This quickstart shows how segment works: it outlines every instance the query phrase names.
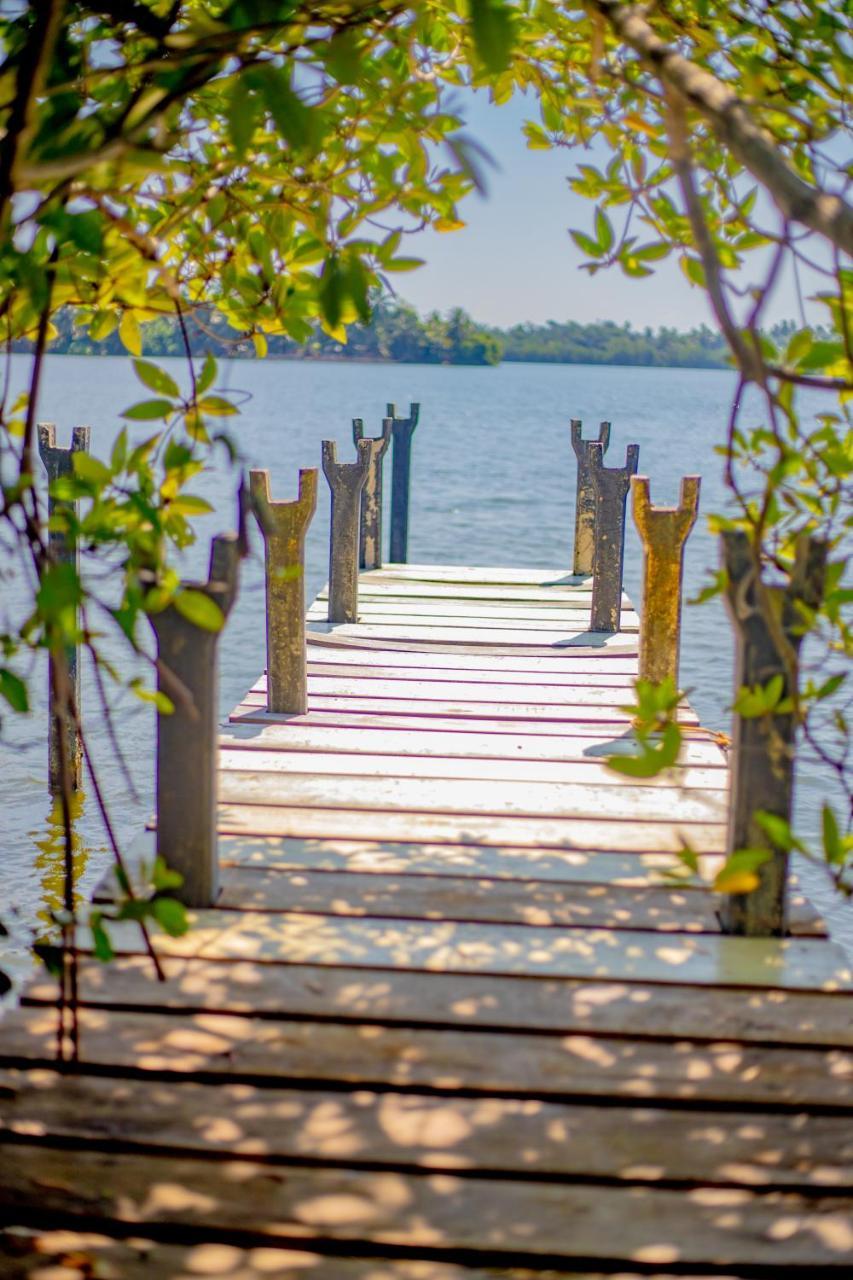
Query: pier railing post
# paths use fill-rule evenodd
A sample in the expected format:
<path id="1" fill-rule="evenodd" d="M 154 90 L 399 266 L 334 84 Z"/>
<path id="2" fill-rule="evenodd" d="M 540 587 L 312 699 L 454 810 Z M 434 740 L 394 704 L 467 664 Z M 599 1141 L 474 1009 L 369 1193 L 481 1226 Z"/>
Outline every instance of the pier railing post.
<path id="1" fill-rule="evenodd" d="M 53 663 L 50 664 L 49 689 L 48 774 L 50 792 L 55 794 L 61 790 L 62 780 L 60 732 L 65 740 L 65 753 L 72 789 L 79 790 L 82 784 L 83 754 L 78 727 L 81 705 L 81 677 L 78 646 L 70 645 L 65 654 L 69 698 L 61 696 L 55 685 Z M 56 445 L 56 425 L 46 423 L 38 425 L 38 450 L 51 487 L 57 479 L 73 474 L 73 454 L 88 452 L 90 444 L 90 428 L 86 426 L 74 427 L 70 449 Z M 56 528 L 49 531 L 49 550 L 55 562 L 68 564 L 79 571 L 79 551 L 76 545 L 70 546 L 63 530 Z M 76 506 L 55 498 L 49 491 L 48 502 L 49 521 L 71 507 L 76 513 Z M 70 715 L 71 700 L 78 716 Z"/>
<path id="2" fill-rule="evenodd" d="M 363 438 L 370 446 L 368 474 L 362 491 L 359 550 L 359 568 L 366 570 L 381 568 L 382 561 L 382 539 L 383 460 L 391 439 L 392 419 L 386 416 L 382 423 L 382 434 L 376 438 L 364 437 L 363 419 L 357 418 L 352 419 L 353 439 L 356 449 Z"/>
<path id="3" fill-rule="evenodd" d="M 395 403 L 387 403 L 386 415 L 391 419 L 392 445 L 392 471 L 391 522 L 389 560 L 393 563 L 407 563 L 407 555 L 412 437 L 418 424 L 420 407 L 418 403 L 410 403 L 409 418 L 398 417 Z"/>
<path id="4" fill-rule="evenodd" d="M 631 476 L 633 518 L 641 539 L 644 553 L 642 605 L 639 639 L 639 678 L 656 683 L 669 678 L 678 689 L 684 550 L 687 538 L 697 519 L 700 487 L 700 476 L 686 476 L 681 479 L 679 505 L 675 507 L 653 506 L 650 499 L 650 482 L 647 476 Z"/>
<path id="5" fill-rule="evenodd" d="M 307 710 L 307 686 L 304 559 L 306 533 L 316 509 L 318 471 L 314 468 L 300 470 L 298 497 L 295 501 L 272 501 L 270 493 L 270 475 L 268 470 L 251 470 L 250 489 L 265 544 L 267 683 L 267 705 L 269 711 L 280 714 L 305 714 Z"/>
<path id="6" fill-rule="evenodd" d="M 631 477 L 637 470 L 640 446 L 632 444 L 627 447 L 625 467 L 608 468 L 603 466 L 603 444 L 592 442 L 589 458 L 590 470 L 595 494 L 596 510 L 593 563 L 593 581 L 590 629 L 594 631 L 614 633 L 620 630 L 624 555 L 626 501 Z"/>
<path id="7" fill-rule="evenodd" d="M 172 604 L 150 617 L 158 643 L 158 688 L 175 704 L 172 714 L 157 713 L 157 814 L 156 853 L 184 878 L 176 896 L 189 907 L 204 907 L 213 904 L 218 893 L 217 804 L 218 645 L 221 633 L 198 627 Z M 212 542 L 208 582 L 181 584 L 186 588 L 205 593 L 227 617 L 236 598 L 240 549 L 237 534 L 218 535 Z"/>
<path id="8" fill-rule="evenodd" d="M 571 424 L 571 444 L 577 459 L 577 477 L 573 558 L 572 574 L 579 576 L 589 576 L 593 570 L 596 505 L 595 489 L 590 470 L 590 458 L 594 444 L 601 444 L 602 455 L 609 446 L 611 423 L 604 421 L 600 423 L 596 440 L 582 440 L 582 420 L 572 419 Z"/>
<path id="9" fill-rule="evenodd" d="M 361 439 L 357 444 L 357 462 L 346 464 L 337 462 L 335 441 L 322 441 L 322 468 L 331 489 L 331 511 L 328 621 L 335 623 L 355 623 L 358 615 L 358 562 L 361 495 L 367 476 L 370 463 L 371 441 Z"/>
<path id="10" fill-rule="evenodd" d="M 775 846 L 754 816 L 760 810 L 790 822 L 792 816 L 796 725 L 794 715 L 773 713 L 750 717 L 734 714 L 732 734 L 732 772 L 727 853 L 746 848 L 767 850 L 771 856 L 756 872 L 760 882 L 752 892 L 724 897 L 720 920 L 726 933 L 754 936 L 782 936 L 787 930 L 788 852 Z M 736 639 L 735 691 L 765 684 L 773 677 L 782 677 L 781 703 L 794 695 L 802 624 L 797 602 L 814 609 L 822 598 L 827 544 L 804 534 L 798 541 L 794 566 L 788 587 L 763 586 L 758 582 L 760 572 L 747 534 L 739 529 L 722 533 L 723 561 L 727 576 L 726 600 Z M 766 610 L 773 611 L 770 622 Z"/>

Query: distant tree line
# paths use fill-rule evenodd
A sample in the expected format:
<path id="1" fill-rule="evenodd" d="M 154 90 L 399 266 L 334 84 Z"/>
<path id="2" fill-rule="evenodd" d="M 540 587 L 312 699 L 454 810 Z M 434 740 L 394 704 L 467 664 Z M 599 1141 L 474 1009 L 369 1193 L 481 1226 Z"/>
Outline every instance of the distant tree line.
<path id="1" fill-rule="evenodd" d="M 443 315 L 434 310 L 422 318 L 411 304 L 384 298 L 376 303 L 369 323 L 350 326 L 346 345 L 317 326 L 309 340 L 301 344 L 280 335 L 267 336 L 269 356 L 283 358 L 343 359 L 457 365 L 496 365 L 502 361 L 664 367 L 719 368 L 728 366 L 726 341 L 706 324 L 686 332 L 666 327 L 637 331 L 628 324 L 602 321 L 586 324 L 575 321 L 519 324 L 507 329 L 479 325 L 459 307 Z M 191 353 L 198 355 L 214 348 L 219 354 L 251 358 L 257 353 L 252 340 L 231 330 L 216 313 L 201 312 L 185 320 Z M 73 311 L 67 308 L 56 313 L 51 351 L 58 354 L 125 355 L 126 351 L 117 331 L 97 341 L 75 324 Z M 142 333 L 146 356 L 179 356 L 185 354 L 185 342 L 177 321 L 169 316 L 147 322 Z M 782 340 L 795 329 L 791 322 L 782 322 L 769 332 L 774 341 Z M 15 350 L 27 350 L 29 344 L 16 342 Z"/>

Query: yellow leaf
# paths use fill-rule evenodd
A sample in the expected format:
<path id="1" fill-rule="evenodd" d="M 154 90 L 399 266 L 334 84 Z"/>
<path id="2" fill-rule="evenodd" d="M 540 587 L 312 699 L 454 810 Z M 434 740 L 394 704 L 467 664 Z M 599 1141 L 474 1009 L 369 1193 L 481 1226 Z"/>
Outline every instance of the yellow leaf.
<path id="1" fill-rule="evenodd" d="M 252 339 L 256 354 L 260 358 L 266 357 L 268 350 L 268 343 L 264 334 L 260 332 L 256 332 L 252 334 Z"/>
<path id="2" fill-rule="evenodd" d="M 755 872 L 745 870 L 728 872 L 724 869 L 715 877 L 714 886 L 715 890 L 722 893 L 739 894 L 749 893 L 759 885 L 759 879 Z"/>
<path id="3" fill-rule="evenodd" d="M 140 356 L 142 352 L 142 333 L 137 319 L 133 311 L 124 311 L 119 326 L 119 336 L 126 349 L 135 356 Z"/>
<path id="4" fill-rule="evenodd" d="M 467 224 L 463 221 L 443 217 L 436 220 L 433 226 L 436 231 L 441 232 L 450 232 L 464 228 Z"/>

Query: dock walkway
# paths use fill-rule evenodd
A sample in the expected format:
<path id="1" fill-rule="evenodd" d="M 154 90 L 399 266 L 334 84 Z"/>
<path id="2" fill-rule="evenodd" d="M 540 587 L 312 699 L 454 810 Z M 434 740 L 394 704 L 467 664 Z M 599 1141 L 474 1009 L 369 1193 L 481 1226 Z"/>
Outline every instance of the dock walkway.
<path id="1" fill-rule="evenodd" d="M 727 766 L 723 749 L 686 706 L 683 761 L 667 778 L 632 782 L 607 769 L 603 758 L 624 748 L 637 654 L 637 617 L 626 600 L 619 635 L 589 633 L 589 582 L 546 572 L 397 565 L 360 575 L 360 623 L 330 626 L 322 598 L 309 610 L 309 713 L 291 718 L 267 714 L 263 679 L 243 698 L 220 741 L 222 895 L 183 938 L 156 937 L 169 982 L 158 985 L 134 928 L 118 936 L 122 956 L 110 965 L 82 961 L 81 1063 L 56 1071 L 54 984 L 37 978 L 0 1029 L 0 1273 L 49 1280 L 216 1277 L 220 1280 L 532 1280 L 532 1276 L 849 1274 L 853 1253 L 853 1027 L 849 968 L 804 902 L 793 908 L 794 936 L 782 941 L 721 936 L 712 892 L 660 880 L 685 839 L 710 875 L 725 845 Z"/>

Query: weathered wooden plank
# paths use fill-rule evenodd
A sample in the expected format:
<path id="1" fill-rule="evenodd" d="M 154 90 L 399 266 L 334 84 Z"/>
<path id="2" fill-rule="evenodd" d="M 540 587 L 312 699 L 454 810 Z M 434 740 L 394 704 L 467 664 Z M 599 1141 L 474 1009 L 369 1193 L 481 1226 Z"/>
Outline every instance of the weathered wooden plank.
<path id="1" fill-rule="evenodd" d="M 576 646 L 595 649 L 601 648 L 623 653 L 637 653 L 637 633 L 607 633 L 572 627 L 535 630 L 527 628 L 485 624 L 481 627 L 466 625 L 452 626 L 446 623 L 435 625 L 406 622 L 332 623 L 313 620 L 308 623 L 308 635 L 331 634 L 345 638 L 358 637 L 386 640 L 401 639 L 440 642 L 444 644 L 461 644 L 503 647 L 567 649 Z"/>
<path id="2" fill-rule="evenodd" d="M 618 636 L 608 635 L 609 648 L 597 644 L 601 633 L 596 633 L 592 641 L 555 645 L 502 643 L 490 646 L 480 643 L 466 643 L 457 635 L 450 641 L 439 638 L 430 639 L 408 633 L 398 637 L 391 637 L 386 634 L 379 638 L 371 634 L 366 626 L 353 625 L 349 632 L 343 634 L 340 626 L 330 632 L 321 632 L 318 625 L 307 633 L 314 646 L 327 645 L 331 650 L 339 648 L 380 651 L 383 655 L 389 652 L 400 651 L 411 653 L 459 655 L 501 657 L 513 660 L 519 657 L 526 661 L 537 658 L 553 658 L 563 660 L 568 655 L 586 658 L 602 656 L 617 659 L 638 658 L 638 645 L 628 637 L 622 637 L 622 643 L 617 645 Z"/>
<path id="3" fill-rule="evenodd" d="M 320 681 L 335 679 L 382 682 L 388 680 L 401 680 L 411 684 L 436 683 L 471 686 L 486 685 L 528 689 L 530 685 L 549 690 L 584 689 L 609 690 L 620 695 L 623 701 L 630 696 L 633 689 L 635 674 L 608 674 L 610 664 L 595 664 L 597 669 L 591 672 L 555 669 L 550 672 L 518 672 L 484 669 L 480 670 L 438 669 L 415 662 L 408 665 L 379 666 L 379 654 L 371 654 L 376 660 L 373 666 L 358 662 L 357 655 L 350 663 L 312 662 L 308 664 L 309 680 Z M 389 656 L 393 658 L 414 656 L 393 652 Z"/>
<path id="4" fill-rule="evenodd" d="M 569 1100 L 614 1098 L 649 1104 L 660 1101 L 792 1109 L 850 1111 L 853 1054 L 839 1049 L 775 1048 L 729 1042 L 658 1041 L 572 1034 L 563 1037 L 470 1030 L 465 1032 L 406 1027 L 386 1027 L 373 1023 L 276 1022 L 249 1016 L 197 1013 L 165 1018 L 162 1013 L 128 1013 L 86 1008 L 80 1010 L 80 1070 L 109 1068 L 110 1074 L 160 1072 L 250 1081 L 323 1084 L 334 1082 L 349 1087 L 533 1097 Z M 55 1066 L 57 1010 L 32 1006 L 14 1011 L 4 1023 L 0 1066 Z"/>
<path id="5" fill-rule="evenodd" d="M 592 577 L 573 575 L 564 568 L 523 568 L 519 567 L 407 564 L 388 562 L 379 569 L 360 575 L 360 581 L 388 582 L 397 580 L 439 583 L 443 582 L 485 585 L 495 584 L 504 585 L 518 584 L 543 586 L 555 589 L 583 586 L 591 587 Z"/>
<path id="6" fill-rule="evenodd" d="M 276 1240 L 363 1242 L 383 1247 L 439 1250 L 452 1262 L 462 1250 L 513 1258 L 623 1259 L 658 1263 L 785 1266 L 843 1265 L 853 1249 L 853 1200 L 849 1197 L 804 1198 L 792 1193 L 769 1194 L 724 1188 L 682 1192 L 645 1187 L 580 1186 L 454 1177 L 449 1175 L 283 1168 L 243 1161 L 235 1164 L 184 1159 L 21 1146 L 4 1154 L 3 1167 L 8 1202 L 11 1208 L 37 1200 L 44 1211 L 75 1211 L 96 1218 L 110 1217 L 138 1228 L 179 1218 L 195 1228 L 245 1230 Z"/>
<path id="7" fill-rule="evenodd" d="M 579 673 L 617 682 L 622 676 L 634 680 L 637 674 L 637 657 L 614 655 L 610 653 L 587 655 L 570 650 L 551 653 L 545 657 L 480 652 L 471 654 L 455 648 L 449 653 L 432 653 L 418 649 L 411 651 L 393 647 L 385 649 L 358 644 L 334 643 L 334 637 L 312 637 L 308 649 L 309 670 L 319 668 L 320 664 L 344 664 L 362 667 L 413 667 L 420 670 L 453 671 L 467 672 L 465 679 L 474 680 L 480 677 L 498 679 L 498 673 L 512 673 L 511 680 L 517 683 L 516 675 L 521 673 L 541 678 L 542 682 L 572 682 Z"/>
<path id="8" fill-rule="evenodd" d="M 295 723 L 270 720 L 256 724 L 229 724 L 220 736 L 220 743 L 225 747 L 260 750 L 350 753 L 364 752 L 366 756 L 393 756 L 398 762 L 407 757 L 418 760 L 422 767 L 426 758 L 453 759 L 461 769 L 461 762 L 477 759 L 512 761 L 521 765 L 526 762 L 544 762 L 600 766 L 609 755 L 631 754 L 634 745 L 631 736 L 610 738 L 607 728 L 599 728 L 598 737 L 563 734 L 540 735 L 529 733 L 527 724 L 516 734 L 434 730 L 428 724 L 426 731 L 417 733 L 397 728 L 349 728 L 333 724 L 304 724 L 301 719 Z M 728 764 L 724 751 L 708 737 L 694 735 L 684 738 L 676 777 L 725 774 Z"/>
<path id="9" fill-rule="evenodd" d="M 687 985 L 525 977 L 428 974 L 312 966 L 269 966 L 248 961 L 230 962 L 164 957 L 165 983 L 158 982 L 149 958 L 138 945 L 135 956 L 119 956 L 107 967 L 85 955 L 80 958 L 80 1002 L 98 1007 L 127 1007 L 183 1015 L 188 1012 L 253 1014 L 271 1020 L 311 1017 L 344 1022 L 365 1021 L 410 1027 L 454 1028 L 460 1036 L 472 1029 L 596 1036 L 613 1035 L 682 1040 L 737 1042 L 853 1049 L 853 1026 L 848 995 L 713 987 L 697 989 Z M 46 975 L 33 980 L 23 996 L 27 1003 L 56 1005 L 56 983 Z"/>
<path id="10" fill-rule="evenodd" d="M 617 708 L 634 705 L 635 697 L 631 686 L 539 685 L 457 681 L 425 680 L 416 675 L 402 679 L 398 673 L 396 678 L 375 679 L 358 676 L 345 677 L 326 675 L 309 677 L 308 686 L 310 704 L 336 695 L 357 701 L 364 698 L 399 699 L 445 703 L 460 701 L 464 703 L 481 702 L 505 706 L 509 718 L 513 718 L 516 705 L 584 706 Z M 262 675 L 248 692 L 266 697 L 267 679 Z"/>
<path id="11" fill-rule="evenodd" d="M 650 930 L 666 932 L 719 932 L 719 897 L 702 888 L 630 888 L 549 881 L 489 880 L 450 876 L 388 875 L 351 872 L 290 872 L 273 869 L 226 867 L 216 906 L 235 910 L 302 911 L 340 915 L 492 922 Z M 795 896 L 788 913 L 792 936 L 826 936 L 825 926 L 799 894 Z"/>
<path id="12" fill-rule="evenodd" d="M 389 579 L 382 582 L 362 574 L 359 589 L 360 598 L 400 599 L 468 600 L 490 602 L 517 602 L 547 604 L 557 608 L 590 602 L 592 591 L 591 578 L 571 587 L 541 587 L 534 584 L 490 584 L 433 582 L 410 579 Z M 323 599 L 328 598 L 328 590 L 324 587 L 316 598 Z M 623 602 L 630 604 L 628 595 L 623 592 Z"/>
<path id="13" fill-rule="evenodd" d="M 480 818 L 493 814 L 548 818 L 553 815 L 594 819 L 598 815 L 607 820 L 694 823 L 724 823 L 727 811 L 725 792 L 663 787 L 609 786 L 605 789 L 581 783 L 512 782 L 454 778 L 348 777 L 344 775 L 233 770 L 223 767 L 219 779 L 219 795 L 222 803 L 361 810 L 391 810 L 412 813 L 476 814 Z"/>
<path id="14" fill-rule="evenodd" d="M 696 823 L 689 824 L 610 821 L 575 818 L 538 818 L 498 815 L 418 813 L 389 810 L 364 810 L 359 813 L 357 831 L 364 840 L 406 842 L 416 833 L 430 843 L 506 846 L 562 850 L 668 853 L 679 852 L 689 831 L 690 845 L 697 853 L 721 853 L 725 847 L 725 829 L 722 824 Z M 319 839 L 353 836 L 353 815 L 346 809 L 272 806 L 222 803 L 219 807 L 219 831 L 223 834 L 312 838 Z"/>
<path id="15" fill-rule="evenodd" d="M 632 785 L 653 790 L 657 788 L 726 791 L 728 774 L 720 768 L 679 767 L 652 779 L 629 779 L 593 759 L 561 762 L 511 759 L 481 759 L 464 756 L 448 757 L 409 755 L 346 753 L 342 751 L 300 751 L 288 748 L 287 740 L 274 746 L 260 734 L 257 741 L 234 741 L 225 736 L 220 739 L 219 763 L 221 770 L 275 772 L 322 775 L 333 774 L 367 778 L 388 776 L 439 779 L 503 780 L 518 784 L 529 782 L 545 784 L 579 783 L 590 786 Z"/>
<path id="16" fill-rule="evenodd" d="M 589 610 L 581 607 L 556 610 L 552 607 L 516 604 L 503 607 L 496 605 L 443 602 L 378 601 L 374 600 L 359 602 L 358 622 L 382 623 L 386 621 L 415 626 L 469 627 L 481 629 L 504 628 L 515 629 L 522 625 L 525 630 L 589 630 Z M 639 619 L 634 609 L 622 609 L 619 629 L 624 632 L 638 630 Z M 327 620 L 327 609 L 321 600 L 308 608 L 308 620 Z"/>
<path id="17" fill-rule="evenodd" d="M 150 1083 L 38 1071 L 0 1070 L 0 1141 L 24 1137 L 85 1145 L 92 1136 L 137 1152 L 161 1146 L 165 1134 L 176 1156 L 257 1157 L 276 1162 L 307 1161 L 349 1167 L 384 1165 L 404 1169 L 595 1178 L 650 1184 L 662 1181 L 825 1191 L 827 1186 L 853 1188 L 853 1118 L 780 1115 L 638 1107 L 606 1108 L 501 1098 L 458 1098 L 411 1094 L 342 1093 L 224 1084 L 214 1086 L 187 1081 Z"/>
<path id="18" fill-rule="evenodd" d="M 297 963 L 421 971 L 607 979 L 618 981 L 693 983 L 701 987 L 719 985 L 823 991 L 853 990 L 853 975 L 842 951 L 833 943 L 813 938 L 759 939 L 700 934 L 677 934 L 586 928 L 542 928 L 526 925 L 319 916 L 314 914 L 224 911 L 211 909 L 190 912 L 191 929 L 179 938 L 158 934 L 151 939 L 158 953 L 188 957 L 261 960 L 268 963 Z M 139 928 L 131 922 L 111 926 L 116 949 L 136 948 Z"/>
<path id="19" fill-rule="evenodd" d="M 286 716 L 268 712 L 257 695 L 251 695 L 252 701 L 240 703 L 231 714 L 231 722 L 313 727 L 328 726 L 416 730 L 423 734 L 444 733 L 516 734 L 544 736 L 561 732 L 553 720 L 533 720 L 489 719 L 478 716 L 455 717 L 421 713 L 421 709 L 409 715 L 388 710 L 381 714 L 341 708 L 336 711 L 310 710 L 306 716 Z M 607 741 L 625 742 L 628 731 L 623 721 L 578 720 L 566 722 L 566 737 L 594 738 L 599 745 L 605 745 Z M 717 744 L 715 736 L 695 723 L 682 721 L 683 738 Z M 484 704 L 478 704 L 482 714 Z"/>

